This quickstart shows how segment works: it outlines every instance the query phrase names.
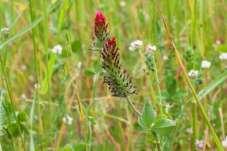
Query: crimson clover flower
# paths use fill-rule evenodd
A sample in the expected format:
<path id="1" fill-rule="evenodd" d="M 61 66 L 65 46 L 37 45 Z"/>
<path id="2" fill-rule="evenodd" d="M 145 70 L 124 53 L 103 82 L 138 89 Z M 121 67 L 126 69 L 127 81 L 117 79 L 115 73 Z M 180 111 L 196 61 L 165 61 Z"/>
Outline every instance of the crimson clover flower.
<path id="1" fill-rule="evenodd" d="M 102 12 L 101 11 L 97 11 L 96 14 L 95 19 L 94 32 L 95 36 L 98 40 L 103 41 L 107 38 L 108 34 L 107 30 L 108 24 L 106 23 L 106 19 Z"/>
<path id="2" fill-rule="evenodd" d="M 120 64 L 119 61 L 120 58 L 118 49 L 116 44 L 116 40 L 113 36 L 113 38 L 109 39 L 106 40 L 103 48 L 101 53 L 102 57 L 102 62 L 104 71 L 104 81 L 108 86 L 113 96 L 122 97 L 126 97 L 130 94 L 132 94 L 136 93 L 136 90 L 133 84 L 132 83 L 131 79 L 128 75 L 126 71 L 127 70 L 122 69 Z"/>

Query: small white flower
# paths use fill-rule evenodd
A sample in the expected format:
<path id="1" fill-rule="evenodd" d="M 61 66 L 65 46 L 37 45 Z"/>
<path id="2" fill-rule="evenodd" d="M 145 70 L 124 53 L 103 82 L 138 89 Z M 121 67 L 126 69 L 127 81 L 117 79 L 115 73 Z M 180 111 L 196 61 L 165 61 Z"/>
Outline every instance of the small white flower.
<path id="1" fill-rule="evenodd" d="M 211 62 L 207 60 L 203 60 L 201 63 L 201 68 L 205 69 L 209 69 L 211 65 Z"/>
<path id="2" fill-rule="evenodd" d="M 188 72 L 188 76 L 191 78 L 195 78 L 198 77 L 199 73 L 198 70 L 195 70 L 193 69 Z"/>
<path id="3" fill-rule="evenodd" d="M 134 50 L 138 49 L 143 46 L 143 41 L 139 40 L 136 40 L 132 42 L 131 43 L 129 47 L 130 52 L 131 51 L 136 51 Z"/>
<path id="4" fill-rule="evenodd" d="M 36 83 L 35 85 L 34 83 L 34 88 L 36 89 L 40 88 L 40 84 Z"/>
<path id="5" fill-rule="evenodd" d="M 227 148 L 227 136 L 222 140 L 222 144 L 224 148 Z"/>
<path id="6" fill-rule="evenodd" d="M 73 118 L 69 115 L 68 114 L 64 116 L 63 119 L 62 119 L 65 124 L 70 125 L 72 124 Z"/>
<path id="7" fill-rule="evenodd" d="M 188 134 L 192 134 L 193 132 L 192 128 L 187 128 L 186 131 Z"/>
<path id="8" fill-rule="evenodd" d="M 197 148 L 202 149 L 204 148 L 205 144 L 204 140 L 196 140 L 195 144 Z"/>
<path id="9" fill-rule="evenodd" d="M 147 53 L 151 53 L 157 50 L 157 47 L 155 45 L 149 44 L 146 46 L 146 51 Z"/>
<path id="10" fill-rule="evenodd" d="M 58 55 L 62 54 L 62 46 L 59 44 L 58 44 L 54 46 L 52 50 L 53 53 L 58 54 L 60 54 Z"/>
<path id="11" fill-rule="evenodd" d="M 168 60 L 168 56 L 166 55 L 164 55 L 163 58 L 164 61 Z"/>
<path id="12" fill-rule="evenodd" d="M 1 33 L 6 34 L 10 33 L 9 32 L 9 28 L 7 27 L 5 27 L 1 29 Z"/>
<path id="13" fill-rule="evenodd" d="M 221 44 L 221 40 L 216 40 L 216 44 L 219 45 Z"/>
<path id="14" fill-rule="evenodd" d="M 27 66 L 26 65 L 22 65 L 21 68 L 21 70 L 25 71 L 27 68 Z"/>
<path id="15" fill-rule="evenodd" d="M 77 64 L 77 68 L 80 69 L 81 69 L 82 63 L 83 62 L 78 62 Z"/>
<path id="16" fill-rule="evenodd" d="M 27 98 L 26 94 L 23 93 L 21 96 L 21 98 L 22 100 L 26 100 Z"/>
<path id="17" fill-rule="evenodd" d="M 126 2 L 123 0 L 121 0 L 120 3 L 120 4 L 121 7 L 125 7 L 126 6 Z"/>
<path id="18" fill-rule="evenodd" d="M 130 46 L 129 47 L 129 51 L 134 51 L 136 49 L 134 47 Z"/>
<path id="19" fill-rule="evenodd" d="M 219 55 L 219 59 L 222 60 L 227 60 L 227 53 L 222 53 Z"/>

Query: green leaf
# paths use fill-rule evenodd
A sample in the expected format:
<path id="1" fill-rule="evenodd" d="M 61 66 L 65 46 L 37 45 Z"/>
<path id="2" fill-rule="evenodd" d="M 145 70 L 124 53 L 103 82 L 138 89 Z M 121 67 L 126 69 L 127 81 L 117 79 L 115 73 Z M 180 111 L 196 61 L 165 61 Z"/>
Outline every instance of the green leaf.
<path id="1" fill-rule="evenodd" d="M 158 129 L 170 127 L 172 127 L 176 125 L 176 122 L 172 120 L 163 118 L 159 119 L 158 119 L 155 123 L 153 128 Z"/>
<path id="2" fill-rule="evenodd" d="M 169 134 L 173 128 L 174 127 L 176 126 L 176 122 L 173 120 L 164 118 L 160 118 L 156 120 L 153 127 L 152 128 L 157 134 L 165 136 Z"/>
<path id="3" fill-rule="evenodd" d="M 82 48 L 80 40 L 76 40 L 74 41 L 73 41 L 71 45 L 73 53 L 74 52 L 75 53 L 81 50 L 81 46 Z"/>
<path id="4" fill-rule="evenodd" d="M 227 44 L 221 44 L 217 46 L 217 51 L 222 52 L 227 52 Z"/>
<path id="5" fill-rule="evenodd" d="M 95 70 L 92 68 L 87 68 L 86 70 L 85 68 L 84 74 L 87 76 L 91 76 L 95 75 Z"/>
<path id="6" fill-rule="evenodd" d="M 143 112 L 139 120 L 139 124 L 142 128 L 146 129 L 150 129 L 156 118 L 156 113 L 152 106 L 151 107 L 150 103 L 146 102 L 143 109 Z"/>
<path id="7" fill-rule="evenodd" d="M 48 91 L 49 82 L 51 81 L 54 71 L 55 67 L 54 69 L 55 62 L 56 64 L 56 59 L 57 59 L 55 54 L 51 54 L 50 59 L 49 59 L 47 64 L 47 68 L 45 72 L 45 77 L 41 83 L 41 87 L 40 92 L 42 94 L 46 94 Z"/>
<path id="8" fill-rule="evenodd" d="M 215 88 L 221 84 L 225 81 L 226 81 L 227 77 L 227 71 L 225 72 L 219 76 L 214 80 L 205 88 L 201 90 L 198 94 L 200 100 L 202 99 L 215 89 Z"/>

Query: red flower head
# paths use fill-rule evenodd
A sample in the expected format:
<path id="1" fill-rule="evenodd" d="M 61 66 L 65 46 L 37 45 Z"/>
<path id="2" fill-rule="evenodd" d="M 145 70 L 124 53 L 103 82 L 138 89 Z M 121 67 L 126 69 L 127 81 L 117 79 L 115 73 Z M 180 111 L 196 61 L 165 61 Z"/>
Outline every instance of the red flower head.
<path id="1" fill-rule="evenodd" d="M 115 37 L 111 37 L 113 38 L 107 40 L 106 44 L 106 48 L 107 47 L 111 49 L 111 48 L 115 48 L 116 46 L 116 42 Z"/>
<path id="2" fill-rule="evenodd" d="M 106 19 L 102 12 L 101 11 L 97 11 L 96 13 L 95 20 L 95 36 L 100 40 L 104 40 L 106 38 L 107 34 L 107 26 Z"/>
<path id="3" fill-rule="evenodd" d="M 95 26 L 99 26 L 100 27 L 105 26 L 106 22 L 106 21 L 105 17 L 101 11 L 97 11 L 96 13 L 95 20 Z"/>
<path id="4" fill-rule="evenodd" d="M 116 45 L 116 41 L 114 37 L 111 38 L 106 40 L 105 43 L 104 48 L 102 50 L 102 57 L 104 61 L 104 64 L 108 66 L 108 65 L 113 64 L 114 64 L 115 67 L 119 67 L 119 54 L 118 49 Z"/>

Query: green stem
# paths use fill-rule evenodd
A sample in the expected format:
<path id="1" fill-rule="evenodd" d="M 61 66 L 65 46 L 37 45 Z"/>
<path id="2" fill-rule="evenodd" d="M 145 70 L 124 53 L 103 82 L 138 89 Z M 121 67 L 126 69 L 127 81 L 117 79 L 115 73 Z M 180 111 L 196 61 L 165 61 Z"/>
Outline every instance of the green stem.
<path id="1" fill-rule="evenodd" d="M 193 102 L 192 107 L 192 128 L 193 132 L 192 141 L 192 149 L 195 151 L 196 151 L 196 147 L 195 144 L 197 136 L 197 122 L 196 124 L 197 118 L 197 109 L 196 111 L 197 106 L 195 102 Z"/>
<path id="2" fill-rule="evenodd" d="M 128 97 L 126 97 L 126 99 L 129 104 L 134 111 L 140 116 L 142 115 L 137 109 Z"/>
<path id="3" fill-rule="evenodd" d="M 154 55 L 152 55 L 152 58 L 154 66 L 155 74 L 155 78 L 157 85 L 158 91 L 159 103 L 160 113 L 163 114 L 162 103 L 162 98 L 160 86 L 160 81 L 158 77 L 158 72 L 156 63 Z"/>
<path id="4" fill-rule="evenodd" d="M 5 86 L 7 90 L 11 105 L 14 105 L 13 100 L 13 96 L 11 92 L 11 87 L 8 79 L 8 75 L 6 70 L 3 64 L 3 61 L 0 55 L 0 60 L 1 68 L 3 75 L 3 80 L 5 84 Z"/>
<path id="5" fill-rule="evenodd" d="M 186 79 L 186 81 L 191 91 L 196 102 L 195 102 L 198 106 L 207 125 L 209 127 L 214 138 L 215 143 L 217 147 L 218 151 L 224 151 L 224 150 L 220 141 L 217 135 L 215 130 L 212 125 L 208 117 L 202 104 L 199 100 L 199 98 L 189 78 L 187 74 L 187 72 L 183 63 L 180 56 L 179 52 L 176 47 L 174 42 L 172 42 L 178 62 L 180 65 L 183 71 L 183 73 Z"/>
<path id="6" fill-rule="evenodd" d="M 40 75 L 39 77 L 40 72 L 38 56 L 38 45 L 36 41 L 36 34 L 37 34 L 35 29 L 33 27 L 32 32 L 32 40 L 33 46 L 34 52 L 33 50 L 34 62 L 34 67 L 36 76 L 37 84 L 38 86 L 40 83 Z M 39 117 L 38 115 L 39 119 L 39 131 L 41 132 L 43 131 L 42 126 L 42 121 L 39 100 L 39 87 L 37 88 L 35 88 L 36 103 L 38 103 L 37 109 L 38 111 L 37 110 Z M 29 9 L 31 21 L 32 23 L 35 19 L 34 8 L 33 9 L 34 2 L 31 0 L 29 0 Z"/>
<path id="7" fill-rule="evenodd" d="M 186 79 L 186 81 L 192 93 L 195 100 L 195 102 L 198 106 L 207 125 L 211 131 L 212 134 L 214 138 L 214 141 L 217 147 L 218 151 L 224 151 L 224 150 L 216 132 L 211 123 L 209 119 L 201 102 L 200 101 L 198 96 L 188 76 L 187 71 L 184 65 L 179 52 L 172 38 L 171 39 L 171 34 L 169 30 L 166 22 L 164 18 L 163 17 L 163 21 L 166 31 L 170 38 L 172 46 L 173 46 L 177 60 L 183 72 L 184 76 Z"/>

